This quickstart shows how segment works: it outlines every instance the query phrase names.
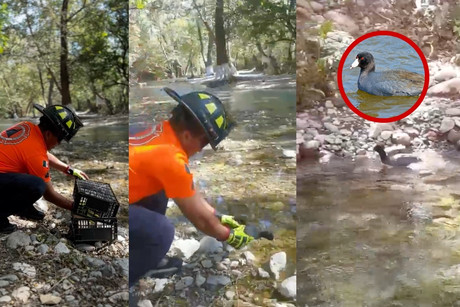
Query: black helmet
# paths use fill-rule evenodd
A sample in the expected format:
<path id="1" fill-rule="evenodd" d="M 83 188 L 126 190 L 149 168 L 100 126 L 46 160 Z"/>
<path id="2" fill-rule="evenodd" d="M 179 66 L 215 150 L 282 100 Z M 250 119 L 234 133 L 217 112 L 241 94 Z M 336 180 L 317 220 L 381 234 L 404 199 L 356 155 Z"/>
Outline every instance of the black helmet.
<path id="1" fill-rule="evenodd" d="M 83 125 L 77 115 L 69 108 L 65 106 L 61 105 L 53 105 L 45 108 L 38 104 L 34 104 L 34 108 L 40 111 L 45 117 L 49 119 L 56 129 L 55 130 L 59 139 L 64 139 L 68 142 L 77 132 Z"/>
<path id="2" fill-rule="evenodd" d="M 209 142 L 213 149 L 216 150 L 216 146 L 225 138 L 226 138 L 231 130 L 236 125 L 229 117 L 226 112 L 222 102 L 217 97 L 212 94 L 202 91 L 191 92 L 185 95 L 180 96 L 172 89 L 165 87 L 164 90 L 167 94 L 177 101 L 189 111 L 196 118 L 203 128 L 209 140 Z"/>

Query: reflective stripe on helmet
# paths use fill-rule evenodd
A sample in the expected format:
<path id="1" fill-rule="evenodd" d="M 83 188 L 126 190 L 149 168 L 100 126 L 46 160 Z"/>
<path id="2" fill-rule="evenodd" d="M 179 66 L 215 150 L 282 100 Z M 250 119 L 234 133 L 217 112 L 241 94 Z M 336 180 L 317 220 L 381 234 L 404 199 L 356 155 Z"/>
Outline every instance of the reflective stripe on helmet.
<path id="1" fill-rule="evenodd" d="M 212 115 L 217 108 L 216 105 L 212 102 L 210 103 L 208 103 L 205 105 L 210 114 Z"/>

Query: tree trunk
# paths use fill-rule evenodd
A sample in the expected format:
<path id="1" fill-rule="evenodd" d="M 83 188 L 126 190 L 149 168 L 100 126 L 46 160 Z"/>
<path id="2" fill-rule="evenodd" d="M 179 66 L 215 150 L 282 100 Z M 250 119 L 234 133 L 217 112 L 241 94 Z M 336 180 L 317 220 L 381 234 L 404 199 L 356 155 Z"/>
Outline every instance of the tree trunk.
<path id="1" fill-rule="evenodd" d="M 204 55 L 204 47 L 202 35 L 200 24 L 198 20 L 198 18 L 196 21 L 197 29 L 200 45 L 200 53 L 202 57 L 204 65 L 206 66 L 206 59 Z"/>
<path id="2" fill-rule="evenodd" d="M 47 106 L 51 106 L 52 104 L 52 96 L 55 82 L 54 81 L 52 78 L 49 78 L 49 82 L 48 95 Z"/>
<path id="3" fill-rule="evenodd" d="M 212 32 L 208 32 L 208 41 L 207 56 L 205 64 L 206 70 L 206 76 L 209 76 L 214 74 L 212 58 L 212 54 L 214 43 L 215 42 L 211 39 L 212 35 Z"/>
<path id="4" fill-rule="evenodd" d="M 229 75 L 230 69 L 228 63 L 228 58 L 226 50 L 226 42 L 224 26 L 224 21 L 223 10 L 224 6 L 223 0 L 216 0 L 215 21 L 215 27 L 216 49 L 216 62 L 217 66 L 216 71 L 216 79 L 229 79 Z"/>
<path id="5" fill-rule="evenodd" d="M 61 86 L 62 104 L 65 105 L 71 104 L 70 87 L 70 81 L 68 69 L 68 48 L 67 37 L 68 31 L 67 26 L 68 18 L 67 20 L 68 8 L 68 0 L 63 0 L 62 5 L 61 13 L 60 30 L 60 41 L 61 45 L 60 60 L 60 72 Z"/>

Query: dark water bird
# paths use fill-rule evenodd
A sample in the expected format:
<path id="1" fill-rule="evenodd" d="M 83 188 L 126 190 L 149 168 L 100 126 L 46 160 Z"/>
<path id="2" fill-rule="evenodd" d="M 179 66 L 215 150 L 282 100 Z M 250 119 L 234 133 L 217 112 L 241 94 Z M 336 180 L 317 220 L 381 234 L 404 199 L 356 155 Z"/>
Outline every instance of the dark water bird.
<path id="1" fill-rule="evenodd" d="M 374 71 L 376 67 L 373 55 L 368 52 L 361 52 L 356 56 L 356 60 L 352 64 L 350 68 L 351 69 L 359 66 L 361 68 L 358 83 L 358 89 L 373 95 L 382 96 L 417 96 L 421 94 L 425 80 L 423 75 L 403 70 L 391 70 L 379 72 Z"/>
<path id="2" fill-rule="evenodd" d="M 387 155 L 382 145 L 377 145 L 374 147 L 374 151 L 378 152 L 382 163 L 387 165 L 394 166 L 405 167 L 413 163 L 421 162 L 420 158 L 408 156 L 409 157 L 399 157 L 396 159 L 390 159 Z"/>

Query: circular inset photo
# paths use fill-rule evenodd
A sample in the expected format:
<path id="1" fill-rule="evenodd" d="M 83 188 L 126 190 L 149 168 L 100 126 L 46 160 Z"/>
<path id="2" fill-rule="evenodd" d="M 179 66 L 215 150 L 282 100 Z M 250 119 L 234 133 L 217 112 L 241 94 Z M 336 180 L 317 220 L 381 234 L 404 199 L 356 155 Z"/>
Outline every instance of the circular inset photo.
<path id="1" fill-rule="evenodd" d="M 427 92 L 429 80 L 429 74 L 427 62 L 420 48 L 408 38 L 398 33 L 389 31 L 377 31 L 361 36 L 349 46 L 343 55 L 338 68 L 338 84 L 342 97 L 350 108 L 357 114 L 365 119 L 377 122 L 391 122 L 399 120 L 411 114 L 422 102 Z"/>

